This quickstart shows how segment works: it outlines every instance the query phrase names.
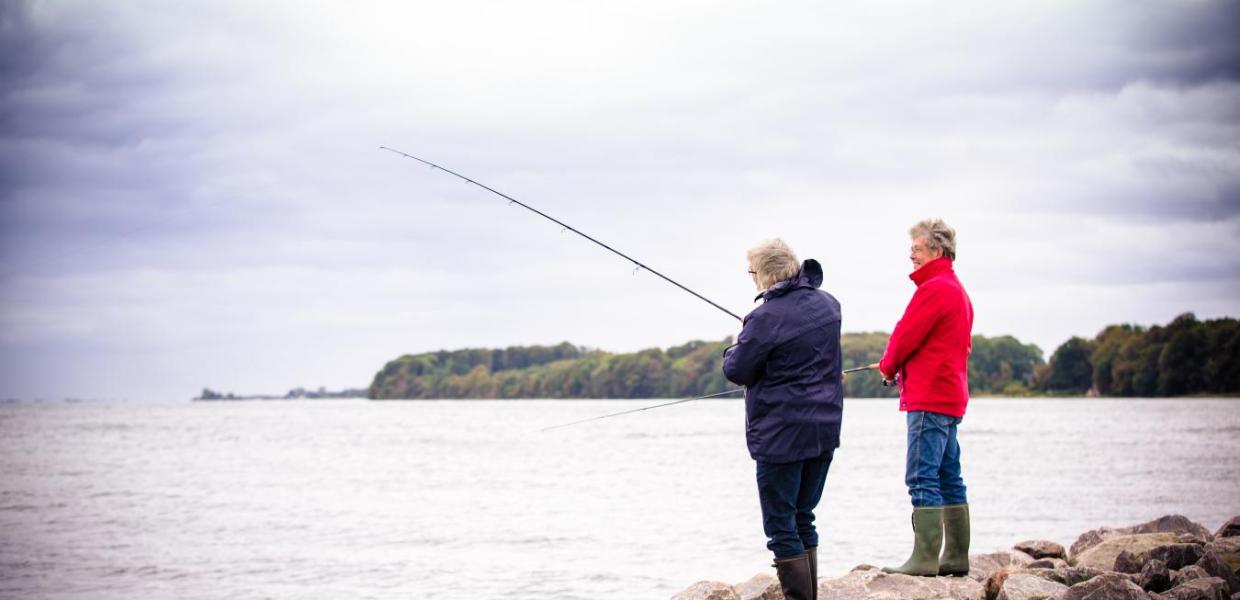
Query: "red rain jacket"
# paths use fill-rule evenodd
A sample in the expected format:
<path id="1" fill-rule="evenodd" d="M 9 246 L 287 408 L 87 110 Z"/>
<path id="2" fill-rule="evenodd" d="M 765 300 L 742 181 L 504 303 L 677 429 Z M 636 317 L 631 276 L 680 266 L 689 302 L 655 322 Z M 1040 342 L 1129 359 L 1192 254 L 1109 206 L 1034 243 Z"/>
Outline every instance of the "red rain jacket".
<path id="1" fill-rule="evenodd" d="M 968 401 L 967 361 L 971 350 L 971 330 L 974 316 L 971 301 L 954 272 L 951 259 L 943 257 L 927 263 L 910 275 L 917 288 L 903 316 L 893 331 L 880 364 L 880 371 L 889 378 L 899 373 L 900 411 L 927 411 L 961 418 L 965 413 Z"/>

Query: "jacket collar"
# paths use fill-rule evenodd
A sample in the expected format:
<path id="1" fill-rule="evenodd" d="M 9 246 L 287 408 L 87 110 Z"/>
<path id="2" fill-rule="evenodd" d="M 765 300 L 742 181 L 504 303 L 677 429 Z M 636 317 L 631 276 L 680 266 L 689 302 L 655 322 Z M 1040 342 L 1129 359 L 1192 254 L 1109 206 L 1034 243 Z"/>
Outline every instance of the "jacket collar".
<path id="1" fill-rule="evenodd" d="M 800 270 L 796 275 L 788 279 L 776 283 L 766 290 L 755 296 L 754 301 L 761 299 L 768 300 L 784 295 L 794 289 L 804 288 L 815 289 L 819 288 L 823 280 L 823 272 L 820 264 L 814 258 L 804 261 Z"/>
<path id="2" fill-rule="evenodd" d="M 909 275 L 909 277 L 917 286 L 921 286 L 922 284 L 935 276 L 945 272 L 953 272 L 953 264 L 952 260 L 946 257 L 941 257 L 923 265 L 923 266 Z"/>

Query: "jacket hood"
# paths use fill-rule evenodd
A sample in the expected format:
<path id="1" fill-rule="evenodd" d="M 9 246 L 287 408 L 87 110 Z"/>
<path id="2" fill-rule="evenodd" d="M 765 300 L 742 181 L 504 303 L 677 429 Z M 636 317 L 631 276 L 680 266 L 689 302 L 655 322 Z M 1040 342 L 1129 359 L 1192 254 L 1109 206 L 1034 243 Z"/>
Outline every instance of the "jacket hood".
<path id="1" fill-rule="evenodd" d="M 785 294 L 794 289 L 804 288 L 815 289 L 820 288 L 823 281 L 823 273 L 820 263 L 814 259 L 807 259 L 803 263 L 799 272 L 791 278 L 776 283 L 766 290 L 756 296 L 753 300 L 764 299 L 768 300 Z"/>

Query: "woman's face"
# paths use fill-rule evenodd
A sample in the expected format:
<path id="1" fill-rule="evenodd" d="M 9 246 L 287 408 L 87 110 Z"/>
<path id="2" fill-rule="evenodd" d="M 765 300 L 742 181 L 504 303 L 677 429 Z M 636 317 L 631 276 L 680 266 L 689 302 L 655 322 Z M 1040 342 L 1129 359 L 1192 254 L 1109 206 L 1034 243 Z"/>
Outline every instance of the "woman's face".
<path id="1" fill-rule="evenodd" d="M 753 281 L 756 290 L 761 291 L 764 289 L 761 284 L 757 274 L 757 272 L 753 265 L 750 265 L 748 271 Z"/>

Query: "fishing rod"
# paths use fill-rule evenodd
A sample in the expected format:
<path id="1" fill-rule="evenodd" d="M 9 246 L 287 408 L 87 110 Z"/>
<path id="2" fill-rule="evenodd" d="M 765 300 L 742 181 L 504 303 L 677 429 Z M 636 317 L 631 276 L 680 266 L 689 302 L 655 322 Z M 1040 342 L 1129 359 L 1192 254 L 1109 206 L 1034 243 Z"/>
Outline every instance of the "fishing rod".
<path id="1" fill-rule="evenodd" d="M 655 275 L 702 300 L 739 321 L 744 321 L 741 317 L 698 293 L 627 255 L 565 223 L 535 208 L 501 192 L 452 170 L 426 160 L 386 146 L 380 146 L 379 149 L 384 150 L 415 160 L 432 168 L 438 169 L 484 189 L 508 200 L 510 204 L 515 204 L 559 225 L 564 228 L 633 263 L 637 269 L 645 270 Z"/>
<path id="2" fill-rule="evenodd" d="M 738 388 L 723 392 L 702 396 L 686 398 L 666 403 L 599 416 L 545 428 L 541 429 L 540 432 L 544 432 L 555 429 L 567 427 L 592 421 L 639 412 L 643 411 L 692 401 L 717 397 L 742 391 L 744 391 L 744 388 Z M 873 369 L 873 364 L 841 371 L 845 374 Z"/>
<path id="3" fill-rule="evenodd" d="M 585 419 L 564 424 L 547 427 L 540 430 L 542 432 L 584 423 L 648 410 L 697 400 L 713 398 L 744 391 L 743 387 L 708 395 L 686 398 L 661 404 L 623 411 Z"/>

